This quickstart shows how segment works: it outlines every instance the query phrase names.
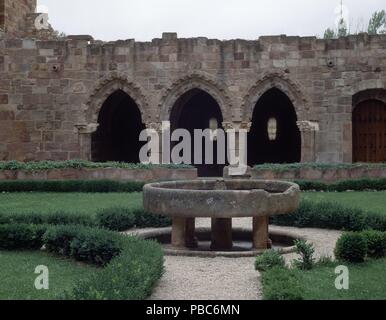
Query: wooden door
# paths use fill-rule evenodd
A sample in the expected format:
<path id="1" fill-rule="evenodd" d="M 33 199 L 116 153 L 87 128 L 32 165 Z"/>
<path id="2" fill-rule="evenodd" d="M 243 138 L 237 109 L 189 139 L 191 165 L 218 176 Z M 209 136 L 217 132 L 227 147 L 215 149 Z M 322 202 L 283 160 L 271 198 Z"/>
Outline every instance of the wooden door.
<path id="1" fill-rule="evenodd" d="M 377 100 L 369 100 L 361 103 L 354 109 L 353 116 L 353 158 L 354 162 L 362 162 L 373 163 L 386 162 L 386 104 Z"/>

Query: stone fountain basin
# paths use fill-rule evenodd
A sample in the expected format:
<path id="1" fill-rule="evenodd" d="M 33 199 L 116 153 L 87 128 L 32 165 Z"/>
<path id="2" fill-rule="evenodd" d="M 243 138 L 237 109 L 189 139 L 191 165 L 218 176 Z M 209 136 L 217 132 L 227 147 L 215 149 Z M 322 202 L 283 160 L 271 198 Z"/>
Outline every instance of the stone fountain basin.
<path id="1" fill-rule="evenodd" d="M 201 217 L 204 218 L 227 218 L 260 217 L 293 213 L 298 208 L 300 200 L 300 187 L 294 183 L 279 181 L 255 180 L 245 180 L 209 179 L 207 180 L 182 181 L 174 182 L 165 182 L 149 184 L 144 187 L 144 207 L 146 211 L 156 214 L 174 217 L 191 218 Z"/>

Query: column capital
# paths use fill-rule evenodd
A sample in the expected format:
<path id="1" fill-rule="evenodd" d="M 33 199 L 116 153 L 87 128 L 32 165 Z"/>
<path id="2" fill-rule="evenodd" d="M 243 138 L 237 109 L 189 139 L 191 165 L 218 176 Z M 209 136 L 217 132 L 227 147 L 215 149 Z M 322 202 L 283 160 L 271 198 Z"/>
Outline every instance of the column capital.
<path id="1" fill-rule="evenodd" d="M 249 132 L 252 126 L 252 122 L 248 122 L 244 121 L 242 122 L 223 122 L 222 124 L 225 131 L 232 130 L 238 131 L 243 130 L 247 130 L 245 131 Z"/>
<path id="2" fill-rule="evenodd" d="M 87 124 L 76 124 L 75 127 L 79 134 L 91 134 L 97 131 L 99 124 L 95 123 L 91 123 Z"/>
<path id="3" fill-rule="evenodd" d="M 298 127 L 301 132 L 316 132 L 320 130 L 320 127 L 318 122 L 312 121 L 298 121 L 297 124 Z"/>

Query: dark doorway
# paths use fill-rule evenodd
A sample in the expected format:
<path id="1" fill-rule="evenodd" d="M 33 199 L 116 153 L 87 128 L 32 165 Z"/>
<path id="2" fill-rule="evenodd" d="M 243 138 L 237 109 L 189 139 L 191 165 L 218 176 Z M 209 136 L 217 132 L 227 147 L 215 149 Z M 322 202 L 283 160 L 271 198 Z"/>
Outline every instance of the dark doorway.
<path id="1" fill-rule="evenodd" d="M 253 166 L 258 164 L 271 163 L 296 163 L 301 161 L 301 135 L 297 123 L 297 117 L 293 105 L 288 96 L 278 89 L 274 88 L 268 91 L 260 98 L 255 107 L 253 115 L 253 122 L 251 130 L 248 136 L 248 165 Z"/>
<path id="2" fill-rule="evenodd" d="M 353 114 L 353 158 L 354 162 L 362 162 L 377 163 L 386 161 L 386 104 L 378 100 L 369 100 L 359 103 L 355 108 Z"/>
<path id="3" fill-rule="evenodd" d="M 142 123 L 140 110 L 134 100 L 122 90 L 118 90 L 109 96 L 103 105 L 100 112 L 98 120 L 99 126 L 98 130 L 92 135 L 92 159 L 97 162 L 116 161 L 131 163 L 139 163 L 139 152 L 144 143 L 139 141 L 139 136 L 141 132 L 145 127 Z"/>
<path id="4" fill-rule="evenodd" d="M 188 130 L 192 138 L 192 155 L 191 164 L 193 164 L 197 167 L 199 177 L 222 177 L 223 175 L 224 164 L 217 164 L 218 155 L 217 154 L 217 142 L 213 142 L 214 148 L 214 159 L 213 164 L 205 164 L 205 142 L 203 138 L 202 163 L 204 164 L 196 164 L 194 161 L 194 147 L 193 138 L 195 129 L 200 129 L 202 130 L 209 129 L 211 120 L 216 120 L 219 129 L 222 128 L 223 117 L 219 106 L 215 99 L 211 95 L 200 89 L 192 89 L 180 97 L 175 104 L 172 110 L 170 122 L 171 122 L 171 130 L 180 129 L 184 129 Z"/>

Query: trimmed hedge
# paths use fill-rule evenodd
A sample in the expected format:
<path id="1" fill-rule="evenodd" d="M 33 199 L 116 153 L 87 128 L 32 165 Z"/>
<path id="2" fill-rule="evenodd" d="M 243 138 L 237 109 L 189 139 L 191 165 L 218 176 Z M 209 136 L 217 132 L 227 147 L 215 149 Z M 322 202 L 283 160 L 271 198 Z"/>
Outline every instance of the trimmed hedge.
<path id="1" fill-rule="evenodd" d="M 4 181 L 0 181 L 0 192 L 50 192 L 65 193 L 69 192 L 90 193 L 99 193 L 122 192 L 142 192 L 145 183 L 132 181 L 126 182 L 121 182 L 109 180 L 6 180 Z"/>
<path id="2" fill-rule="evenodd" d="M 44 214 L 37 212 L 15 214 L 11 213 L 0 213 L 0 225 L 9 224 L 29 224 L 66 225 L 78 225 L 103 228 L 114 231 L 125 231 L 134 227 L 141 228 L 151 228 L 166 227 L 171 225 L 171 219 L 167 217 L 155 215 L 145 212 L 143 208 L 131 209 L 120 207 L 113 207 L 100 210 L 97 212 L 95 217 L 84 214 L 69 214 L 65 212 L 56 212 L 48 214 Z"/>
<path id="3" fill-rule="evenodd" d="M 293 270 L 280 267 L 275 267 L 270 269 L 262 274 L 263 298 L 265 300 L 304 300 L 304 292 L 302 287 L 296 274 Z"/>
<path id="4" fill-rule="evenodd" d="M 154 285 L 163 273 L 163 254 L 160 246 L 156 242 L 141 240 L 134 237 L 128 237 L 104 230 L 79 226 L 39 226 L 23 224 L 15 225 L 0 225 L 0 248 L 9 250 L 18 249 L 38 249 L 43 246 L 50 252 L 73 258 L 78 261 L 82 261 L 105 267 L 88 278 L 77 283 L 72 291 L 64 293 L 60 298 L 82 300 L 142 300 L 148 297 Z"/>
<path id="5" fill-rule="evenodd" d="M 367 242 L 364 236 L 361 233 L 349 232 L 343 234 L 337 241 L 335 250 L 335 254 L 338 260 L 344 261 L 352 263 L 361 263 L 365 260 L 368 248 L 367 247 Z"/>
<path id="6" fill-rule="evenodd" d="M 282 215 L 271 217 L 271 223 L 282 226 L 292 226 L 302 228 L 316 228 L 340 230 L 355 231 L 362 231 L 368 229 L 372 229 L 382 231 L 386 231 L 386 216 L 381 214 L 366 212 L 357 208 L 349 208 L 333 202 L 315 202 L 304 200 L 302 200 L 299 209 L 294 213 L 290 215 Z"/>
<path id="7" fill-rule="evenodd" d="M 361 233 L 365 240 L 366 240 L 367 246 L 367 256 L 371 258 L 378 259 L 382 258 L 386 256 L 386 233 L 384 232 L 376 231 L 372 230 L 368 230 Z"/>
<path id="8" fill-rule="evenodd" d="M 294 182 L 299 185 L 302 191 L 315 191 L 336 192 L 357 191 L 364 191 L 368 190 L 377 191 L 382 191 L 386 190 L 386 178 L 374 179 L 364 178 L 366 179 L 342 180 L 337 182 L 331 183 L 327 183 L 319 181 L 295 180 Z"/>
<path id="9" fill-rule="evenodd" d="M 274 250 L 267 250 L 257 257 L 255 263 L 255 269 L 260 272 L 265 272 L 275 267 L 280 267 L 284 268 L 285 266 L 285 261 L 281 254 L 278 252 Z"/>
<path id="10" fill-rule="evenodd" d="M 386 169 L 386 163 L 356 163 L 352 164 L 346 163 L 335 164 L 325 163 L 294 163 L 292 164 L 267 164 L 257 165 L 253 168 L 256 170 L 270 170 L 274 172 L 281 172 L 293 170 L 308 169 L 326 170 L 331 169 L 356 169 L 360 168 L 369 169 Z"/>
<path id="11" fill-rule="evenodd" d="M 78 169 L 85 168 L 89 169 L 108 168 L 133 169 L 143 169 L 164 168 L 177 169 L 192 168 L 192 166 L 183 164 L 179 165 L 171 164 L 163 165 L 141 164 L 137 164 L 121 162 L 105 162 L 103 163 L 86 161 L 82 160 L 69 160 L 65 161 L 49 161 L 29 162 L 9 161 L 5 162 L 0 160 L 0 170 L 13 170 L 36 171 L 44 170 L 61 169 Z"/>

